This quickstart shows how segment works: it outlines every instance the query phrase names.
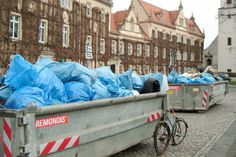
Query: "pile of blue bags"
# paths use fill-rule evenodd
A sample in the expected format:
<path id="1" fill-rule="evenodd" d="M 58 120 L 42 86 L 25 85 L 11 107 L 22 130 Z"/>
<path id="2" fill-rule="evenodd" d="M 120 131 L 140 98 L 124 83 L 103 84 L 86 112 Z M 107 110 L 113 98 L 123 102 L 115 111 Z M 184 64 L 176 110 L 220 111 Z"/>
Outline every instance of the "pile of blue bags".
<path id="1" fill-rule="evenodd" d="M 198 73 L 194 74 L 196 75 L 192 75 L 195 77 L 191 77 L 187 75 L 180 75 L 176 70 L 172 70 L 168 76 L 168 82 L 175 84 L 211 84 L 217 81 L 219 81 L 224 80 L 219 76 L 214 76 L 211 74 L 206 72 Z"/>
<path id="2" fill-rule="evenodd" d="M 4 77 L 4 88 L 1 88 L 0 93 L 0 98 L 6 101 L 4 105 L 5 108 L 18 109 L 26 108 L 31 105 L 36 106 L 45 106 L 57 104 L 64 104 L 72 102 L 78 102 L 94 100 L 108 98 L 128 96 L 133 96 L 133 90 L 140 91 L 143 87 L 145 81 L 149 78 L 156 78 L 162 85 L 163 79 L 162 74 L 156 73 L 140 76 L 133 72 L 131 69 L 121 74 L 114 74 L 108 66 L 92 69 L 87 68 L 76 62 L 57 62 L 47 58 L 40 58 L 34 65 L 24 59 L 21 55 L 18 54 L 13 57 L 7 72 Z"/>

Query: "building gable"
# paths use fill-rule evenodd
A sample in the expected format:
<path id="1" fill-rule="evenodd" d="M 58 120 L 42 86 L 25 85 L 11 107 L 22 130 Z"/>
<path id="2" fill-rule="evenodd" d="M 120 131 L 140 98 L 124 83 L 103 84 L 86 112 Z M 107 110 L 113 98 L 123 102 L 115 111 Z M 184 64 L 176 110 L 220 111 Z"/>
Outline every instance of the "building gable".
<path id="1" fill-rule="evenodd" d="M 138 20 L 136 16 L 135 15 L 135 11 L 134 13 L 133 9 L 131 9 L 128 14 L 125 18 L 123 24 L 120 28 L 120 31 L 127 31 L 137 33 L 141 33 L 141 29 L 138 23 Z"/>

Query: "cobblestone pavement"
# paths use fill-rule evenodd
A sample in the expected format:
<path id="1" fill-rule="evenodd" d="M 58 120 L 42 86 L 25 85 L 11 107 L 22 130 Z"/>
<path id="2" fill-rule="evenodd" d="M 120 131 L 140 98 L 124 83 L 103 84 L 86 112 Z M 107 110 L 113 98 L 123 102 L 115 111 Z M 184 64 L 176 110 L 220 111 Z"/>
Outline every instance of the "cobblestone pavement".
<path id="1" fill-rule="evenodd" d="M 189 126 L 188 133 L 184 141 L 180 145 L 176 146 L 169 146 L 163 157 L 177 157 L 204 156 L 220 137 L 233 121 L 236 116 L 236 87 L 230 87 L 230 93 L 226 97 L 222 103 L 212 106 L 208 111 L 204 113 L 190 112 L 181 113 L 177 113 L 177 116 L 183 118 L 187 121 Z M 153 139 L 149 139 L 145 141 L 124 151 L 119 153 L 110 157 L 152 157 L 156 156 L 153 144 Z"/>

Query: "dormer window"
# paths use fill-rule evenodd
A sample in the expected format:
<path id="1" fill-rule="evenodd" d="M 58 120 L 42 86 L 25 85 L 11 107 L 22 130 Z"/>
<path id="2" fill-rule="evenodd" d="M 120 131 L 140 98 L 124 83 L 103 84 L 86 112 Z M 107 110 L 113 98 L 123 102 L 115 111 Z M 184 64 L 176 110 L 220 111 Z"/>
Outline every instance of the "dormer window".
<path id="1" fill-rule="evenodd" d="M 179 24 L 182 28 L 184 25 L 184 21 L 181 17 L 179 20 Z"/>

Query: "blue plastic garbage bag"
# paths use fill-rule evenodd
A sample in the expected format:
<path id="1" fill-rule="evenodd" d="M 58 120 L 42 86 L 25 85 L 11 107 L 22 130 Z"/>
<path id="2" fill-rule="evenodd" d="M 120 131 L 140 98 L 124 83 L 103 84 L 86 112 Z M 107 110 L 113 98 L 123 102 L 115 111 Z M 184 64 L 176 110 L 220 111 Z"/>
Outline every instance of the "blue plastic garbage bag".
<path id="1" fill-rule="evenodd" d="M 48 58 L 41 58 L 36 62 L 36 66 L 37 65 L 45 66 L 51 69 L 61 81 L 65 82 L 74 81 L 78 81 L 84 83 L 88 85 L 92 85 L 95 81 L 97 77 L 97 75 L 95 71 L 91 69 L 87 68 L 80 64 L 75 62 L 62 62 L 62 63 L 54 61 Z"/>
<path id="2" fill-rule="evenodd" d="M 49 97 L 48 102 L 49 100 L 50 104 L 59 104 L 67 102 L 67 98 L 66 91 L 64 85 L 61 81 L 49 68 L 37 66 L 34 66 L 35 69 L 39 70 L 38 73 L 37 77 L 35 79 L 34 84 L 35 86 L 40 88 L 44 90 L 44 92 L 48 93 Z"/>
<path id="3" fill-rule="evenodd" d="M 192 79 L 191 80 L 191 84 L 206 84 L 206 80 L 205 82 L 201 77 L 197 77 Z"/>
<path id="4" fill-rule="evenodd" d="M 41 89 L 37 87 L 32 87 L 26 86 L 20 89 L 15 91 L 10 97 L 5 104 L 6 109 L 7 108 L 14 109 L 20 109 L 25 108 L 30 105 L 39 106 L 46 106 L 48 105 L 45 100 L 45 97 L 47 97 L 42 89 Z"/>
<path id="5" fill-rule="evenodd" d="M 108 91 L 106 87 L 101 83 L 99 79 L 97 79 L 93 85 L 92 86 L 92 87 L 94 90 L 96 94 L 95 95 L 93 99 L 96 100 L 98 99 L 109 98 L 111 97 L 111 95 Z"/>
<path id="6" fill-rule="evenodd" d="M 95 95 L 95 91 L 89 86 L 83 83 L 78 82 L 74 81 L 70 81 L 72 82 L 68 82 L 64 84 L 65 86 L 66 91 L 68 100 L 68 102 L 79 102 L 93 100 L 93 99 Z"/>
<path id="7" fill-rule="evenodd" d="M 4 84 L 5 77 L 4 76 L 0 76 L 0 87 L 3 83 Z"/>
<path id="8" fill-rule="evenodd" d="M 133 90 L 132 74 L 132 69 L 129 69 L 129 70 L 119 75 L 118 74 L 119 83 L 120 81 L 120 86 L 123 87 L 128 90 Z"/>
<path id="9" fill-rule="evenodd" d="M 21 87 L 28 86 L 34 86 L 33 82 L 35 78 L 36 74 L 36 71 L 32 70 L 32 64 L 24 59 L 21 55 L 17 54 L 18 55 L 15 55 L 11 62 L 8 70 L 5 76 L 4 84 L 8 86 L 10 86 L 14 88 L 15 89 L 20 89 Z"/>
<path id="10" fill-rule="evenodd" d="M 98 77 L 101 82 L 105 87 L 106 85 L 107 90 L 108 90 L 112 97 L 116 97 L 131 96 L 133 95 L 132 91 L 121 88 L 119 83 L 114 80 L 113 79 L 100 76 Z"/>
<path id="11" fill-rule="evenodd" d="M 177 71 L 173 69 L 169 74 L 168 77 L 168 82 L 172 83 L 176 83 L 177 81 L 177 79 L 180 75 Z"/>
<path id="12" fill-rule="evenodd" d="M 144 83 L 141 78 L 138 74 L 133 72 L 132 75 L 132 79 L 133 87 L 134 89 L 139 91 L 142 90 L 142 89 L 144 85 Z"/>
<path id="13" fill-rule="evenodd" d="M 216 82 L 215 78 L 211 75 L 212 74 L 206 73 L 205 72 L 201 74 L 202 79 L 205 81 L 207 82 L 205 83 L 212 83 Z"/>
<path id="14" fill-rule="evenodd" d="M 0 87 L 0 99 L 5 100 L 7 100 L 13 92 L 14 91 L 11 87 L 7 86 L 2 86 L 4 87 Z"/>
<path id="15" fill-rule="evenodd" d="M 176 83 L 179 84 L 190 84 L 191 82 L 191 78 L 186 76 L 181 76 L 177 78 Z"/>
<path id="16" fill-rule="evenodd" d="M 22 57 L 20 55 L 16 55 L 12 60 L 9 68 L 6 75 L 5 76 L 5 84 L 8 86 L 12 87 L 17 90 L 22 88 L 26 86 L 37 87 L 41 89 L 50 96 L 48 98 L 46 101 L 52 104 L 59 103 L 67 102 L 67 95 L 66 95 L 64 86 L 60 79 L 49 69 L 45 67 L 34 65 L 33 65 L 27 61 Z"/>
<path id="17" fill-rule="evenodd" d="M 117 79 L 117 75 L 112 72 L 110 66 L 103 66 L 105 67 L 100 67 L 95 69 L 96 73 L 97 71 L 97 76 L 99 76 L 112 79 L 112 80 L 116 80 Z"/>

